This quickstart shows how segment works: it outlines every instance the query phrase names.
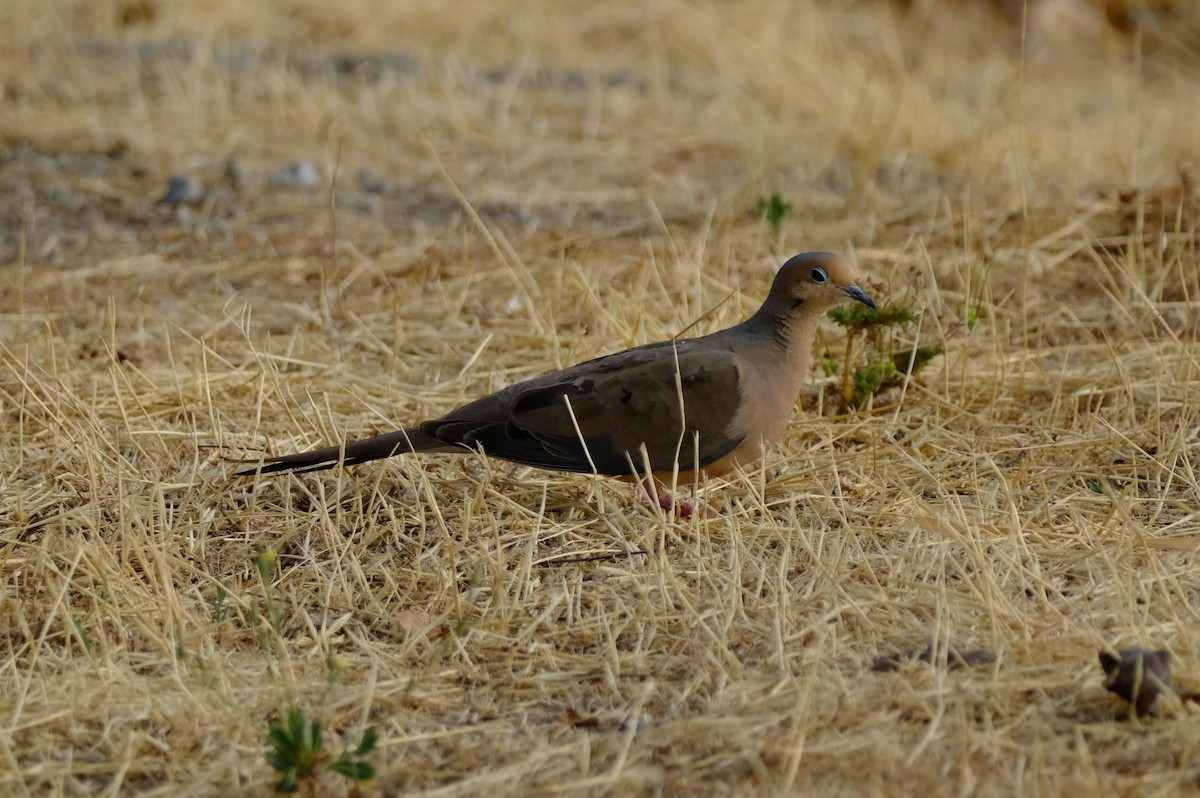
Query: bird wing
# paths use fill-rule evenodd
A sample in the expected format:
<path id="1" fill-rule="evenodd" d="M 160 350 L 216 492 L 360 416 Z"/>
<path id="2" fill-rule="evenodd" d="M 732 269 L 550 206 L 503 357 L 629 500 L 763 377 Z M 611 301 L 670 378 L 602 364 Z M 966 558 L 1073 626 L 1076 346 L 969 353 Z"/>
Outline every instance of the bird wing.
<path id="1" fill-rule="evenodd" d="M 732 427 L 742 403 L 743 364 L 732 348 L 706 338 L 653 344 L 606 356 L 507 388 L 421 425 L 422 432 L 443 443 L 482 449 L 488 455 L 546 469 L 626 475 L 644 470 L 643 445 L 653 471 L 671 471 L 676 461 L 683 472 L 703 467 L 734 450 L 747 436 Z"/>

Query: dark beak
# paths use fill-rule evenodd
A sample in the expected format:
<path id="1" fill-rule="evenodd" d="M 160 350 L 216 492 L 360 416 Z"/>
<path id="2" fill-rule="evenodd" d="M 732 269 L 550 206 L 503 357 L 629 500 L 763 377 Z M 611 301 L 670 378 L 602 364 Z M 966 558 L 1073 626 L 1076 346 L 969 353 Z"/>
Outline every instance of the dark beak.
<path id="1" fill-rule="evenodd" d="M 860 302 L 872 309 L 877 309 L 876 303 L 858 287 L 853 285 L 842 287 L 843 292 L 850 298 Z"/>

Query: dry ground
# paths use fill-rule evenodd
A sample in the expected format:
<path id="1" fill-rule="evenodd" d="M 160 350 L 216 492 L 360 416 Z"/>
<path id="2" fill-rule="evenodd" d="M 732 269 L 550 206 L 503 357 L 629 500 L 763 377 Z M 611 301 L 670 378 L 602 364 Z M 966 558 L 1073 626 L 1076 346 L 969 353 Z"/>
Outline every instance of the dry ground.
<path id="1" fill-rule="evenodd" d="M 1200 680 L 1200 482 L 1197 206 L 1187 171 L 1200 163 L 1197 21 L 1182 3 L 1119 33 L 1086 3 L 1045 0 L 1027 18 L 973 2 L 843 2 L 435 3 L 13 0 L 0 27 L 0 630 L 0 791 L 7 795 L 268 793 L 274 778 L 263 757 L 268 725 L 294 704 L 326 722 L 332 750 L 373 723 L 381 734 L 371 792 L 443 794 L 1171 795 L 1199 790 L 1200 709 L 1168 700 L 1157 718 L 1135 719 L 1102 687 L 1097 652 L 1134 643 L 1170 649 L 1182 687 Z M 402 459 L 304 478 L 231 479 L 236 460 L 393 428 L 524 376 L 682 330 L 723 326 L 755 307 L 781 260 L 803 249 L 834 249 L 853 261 L 876 298 L 913 305 L 922 317 L 903 337 L 944 346 L 946 355 L 862 412 L 837 414 L 818 372 L 786 436 L 756 472 L 700 487 L 711 516 L 669 519 L 619 485 L 462 458 Z M 310 192 L 272 185 L 269 172 L 299 158 L 316 165 L 321 185 Z M 192 174 L 208 191 L 189 207 L 157 204 L 172 173 Z M 777 234 L 752 212 L 756 198 L 778 192 L 795 206 Z M 930 645 L 991 653 L 968 668 L 913 656 Z M 337 795 L 347 784 L 329 773 L 313 789 Z M 386 183 L 367 192 L 356 177 L 363 169 Z M 265 586 L 255 559 L 276 556 Z M 832 326 L 820 346 L 842 348 Z"/>

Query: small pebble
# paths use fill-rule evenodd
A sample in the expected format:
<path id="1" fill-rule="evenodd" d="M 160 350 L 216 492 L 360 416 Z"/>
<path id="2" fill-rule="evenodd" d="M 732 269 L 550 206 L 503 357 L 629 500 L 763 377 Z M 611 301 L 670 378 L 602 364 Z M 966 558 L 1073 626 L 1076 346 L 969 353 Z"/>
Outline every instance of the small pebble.
<path id="1" fill-rule="evenodd" d="M 310 190 L 320 187 L 320 177 L 315 166 L 309 160 L 298 160 L 277 169 L 271 173 L 269 180 L 270 185 L 279 188 Z"/>
<path id="2" fill-rule="evenodd" d="M 396 188 L 394 183 L 376 175 L 368 169 L 361 169 L 357 175 L 357 182 L 360 190 L 366 193 L 383 195 L 394 193 Z"/>
<path id="3" fill-rule="evenodd" d="M 170 177 L 166 193 L 160 198 L 159 203 L 171 206 L 187 205 L 199 203 L 203 198 L 205 193 L 203 185 L 196 179 L 184 174 L 177 174 Z"/>

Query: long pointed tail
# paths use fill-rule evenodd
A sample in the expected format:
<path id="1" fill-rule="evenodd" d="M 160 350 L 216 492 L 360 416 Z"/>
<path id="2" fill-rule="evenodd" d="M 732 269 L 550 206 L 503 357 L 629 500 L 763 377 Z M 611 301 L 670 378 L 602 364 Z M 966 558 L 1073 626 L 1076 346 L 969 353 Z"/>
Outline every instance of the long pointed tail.
<path id="1" fill-rule="evenodd" d="M 235 476 L 247 476 L 288 471 L 300 473 L 330 469 L 340 463 L 349 466 L 406 453 L 419 452 L 466 452 L 460 447 L 446 444 L 433 438 L 415 427 L 366 439 L 289 455 L 267 458 L 261 464 L 235 472 Z"/>

